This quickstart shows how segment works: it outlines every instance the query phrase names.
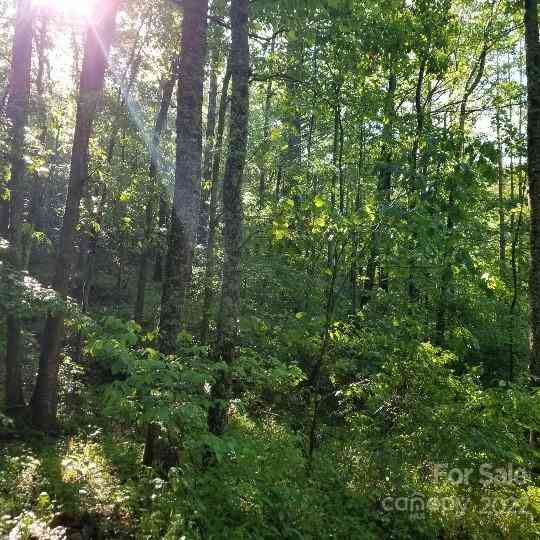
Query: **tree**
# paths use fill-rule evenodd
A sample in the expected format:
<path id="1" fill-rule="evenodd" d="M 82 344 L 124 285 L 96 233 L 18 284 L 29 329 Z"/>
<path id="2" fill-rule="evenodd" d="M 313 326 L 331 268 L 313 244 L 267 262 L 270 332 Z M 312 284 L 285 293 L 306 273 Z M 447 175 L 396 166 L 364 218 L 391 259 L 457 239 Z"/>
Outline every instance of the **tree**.
<path id="1" fill-rule="evenodd" d="M 86 36 L 83 64 L 80 77 L 76 124 L 71 156 L 71 162 L 68 192 L 59 246 L 55 266 L 53 288 L 63 298 L 67 298 L 70 274 L 75 261 L 74 239 L 80 215 L 80 204 L 89 173 L 89 146 L 95 117 L 104 87 L 104 78 L 107 60 L 115 28 L 116 16 L 120 0 L 100 0 L 96 3 L 89 21 Z M 63 336 L 65 314 L 60 312 L 48 314 L 43 335 L 38 377 L 31 404 L 33 425 L 43 430 L 53 430 L 56 426 L 58 387 L 59 353 Z"/>
<path id="2" fill-rule="evenodd" d="M 228 156 L 223 185 L 224 239 L 224 253 L 223 276 L 217 327 L 216 355 L 219 360 L 230 366 L 238 354 L 239 335 L 241 273 L 241 263 L 243 239 L 243 224 L 242 191 L 248 139 L 250 59 L 248 31 L 249 11 L 249 0 L 231 0 L 231 13 L 232 39 L 230 60 L 232 85 Z M 230 382 L 228 373 L 222 372 L 220 379 L 213 388 L 214 403 L 210 409 L 208 417 L 208 427 L 213 434 L 223 434 L 226 424 L 226 409 L 222 403 L 230 397 Z"/>
<path id="3" fill-rule="evenodd" d="M 161 191 L 159 180 L 159 151 L 161 136 L 166 124 L 175 83 L 178 79 L 178 60 L 176 57 L 172 64 L 170 75 L 163 86 L 162 98 L 156 118 L 150 151 L 149 180 L 148 193 L 145 214 L 144 244 L 139 265 L 137 292 L 134 317 L 140 324 L 143 320 L 144 316 L 145 297 L 150 258 L 152 252 L 155 220 L 157 207 L 156 200 L 156 194 L 159 202 Z"/>
<path id="4" fill-rule="evenodd" d="M 199 220 L 200 205 L 202 145 L 202 115 L 205 60 L 206 56 L 208 0 L 185 0 L 183 4 L 182 37 L 181 44 L 180 71 L 181 78 L 177 92 L 176 157 L 175 184 L 173 206 L 168 241 L 168 248 L 161 306 L 160 329 L 160 349 L 167 354 L 175 352 L 177 336 L 186 321 L 185 303 L 192 281 L 193 252 Z"/>
<path id="5" fill-rule="evenodd" d="M 23 270 L 25 265 L 23 229 L 25 196 L 28 191 L 25 178 L 26 174 L 26 167 L 24 159 L 25 143 L 25 130 L 28 118 L 31 78 L 31 67 L 34 9 L 31 0 L 18 0 L 15 33 L 13 44 L 11 70 L 9 80 L 9 95 L 6 112 L 10 125 L 10 152 L 9 156 L 11 171 L 9 183 L 10 196 L 9 211 L 9 226 L 8 235 L 10 243 L 10 262 L 15 271 Z M 22 389 L 20 365 L 21 359 L 21 322 L 15 313 L 7 316 L 6 393 L 6 408 L 8 412 L 19 415 L 24 405 Z"/>
<path id="6" fill-rule="evenodd" d="M 218 218 L 217 213 L 221 168 L 221 158 L 223 146 L 223 138 L 224 134 L 229 87 L 231 76 L 230 62 L 228 60 L 226 70 L 222 85 L 218 116 L 217 133 L 214 148 L 214 153 L 212 167 L 210 194 L 208 238 L 206 246 L 205 271 L 203 289 L 203 298 L 201 328 L 200 337 L 201 343 L 207 344 L 209 337 L 210 316 L 213 294 L 213 280 L 215 276 L 215 262 L 216 236 L 218 224 Z"/>
<path id="7" fill-rule="evenodd" d="M 208 106 L 204 154 L 203 175 L 204 184 L 201 193 L 201 210 L 199 224 L 198 239 L 199 243 L 206 245 L 208 242 L 208 235 L 210 204 L 210 193 L 211 189 L 208 189 L 207 184 L 211 184 L 211 179 L 212 165 L 214 154 L 214 140 L 216 125 L 217 94 L 218 92 L 218 62 L 215 53 L 211 61 L 209 83 Z"/>
<path id="8" fill-rule="evenodd" d="M 536 387 L 540 386 L 540 46 L 538 24 L 538 5 L 537 0 L 525 0 L 525 33 L 528 109 L 527 115 L 528 165 L 529 198 L 530 212 L 530 263 L 529 286 L 530 327 L 530 352 L 529 371 L 532 384 Z M 536 438 L 535 445 L 539 442 L 537 432 Z"/>

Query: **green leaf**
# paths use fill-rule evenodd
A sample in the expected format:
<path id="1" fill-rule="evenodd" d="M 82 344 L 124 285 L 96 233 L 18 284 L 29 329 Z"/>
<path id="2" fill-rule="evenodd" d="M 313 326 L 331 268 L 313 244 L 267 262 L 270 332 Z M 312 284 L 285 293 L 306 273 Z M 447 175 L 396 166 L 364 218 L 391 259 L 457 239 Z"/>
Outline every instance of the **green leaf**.
<path id="1" fill-rule="evenodd" d="M 321 208 L 325 206 L 326 205 L 326 201 L 325 200 L 321 195 L 317 195 L 314 199 L 314 201 L 313 201 L 316 208 Z"/>

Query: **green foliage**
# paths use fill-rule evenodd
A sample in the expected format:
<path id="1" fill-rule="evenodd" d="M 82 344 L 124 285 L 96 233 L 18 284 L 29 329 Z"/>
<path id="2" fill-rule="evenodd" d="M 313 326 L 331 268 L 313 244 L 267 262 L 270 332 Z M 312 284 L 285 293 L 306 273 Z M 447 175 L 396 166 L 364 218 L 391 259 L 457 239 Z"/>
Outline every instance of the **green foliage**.
<path id="1" fill-rule="evenodd" d="M 22 320 L 24 396 L 29 401 L 39 351 L 36 346 L 46 314 L 62 312 L 68 317 L 59 370 L 60 438 L 34 440 L 0 412 L 0 467 L 0 537 L 17 527 L 23 535 L 61 513 L 95 516 L 102 538 L 239 539 L 521 539 L 540 537 L 540 489 L 535 475 L 520 483 L 482 484 L 482 465 L 534 471 L 540 455 L 528 445 L 529 434 L 540 426 L 539 394 L 528 382 L 528 210 L 521 7 L 516 1 L 446 0 L 259 0 L 249 2 L 252 61 L 248 161 L 244 180 L 240 334 L 239 345 L 225 363 L 217 348 L 219 297 L 225 248 L 222 232 L 224 193 L 219 183 L 212 269 L 204 239 L 197 238 L 182 324 L 173 355 L 159 351 L 163 271 L 174 183 L 183 172 L 172 129 L 178 108 L 172 106 L 157 149 L 151 131 L 177 49 L 183 13 L 172 3 L 136 0 L 123 3 L 100 112 L 94 119 L 89 155 L 90 171 L 82 198 L 75 242 L 78 263 L 70 270 L 69 297 L 66 301 L 50 288 L 66 199 L 76 104 L 68 59 L 78 71 L 83 25 L 45 9 L 35 29 L 35 56 L 45 70 L 43 92 L 33 92 L 25 143 L 26 186 L 22 238 L 29 271 L 13 271 L 7 239 L 0 239 L 0 309 Z M 228 1 L 211 1 L 207 62 L 221 83 L 229 51 Z M 157 427 L 160 440 L 181 458 L 171 469 L 141 465 L 148 426 Z M 5 210 L 16 194 L 11 181 L 9 126 L 0 118 L 0 202 Z M 208 419 L 218 380 L 230 383 L 220 405 L 227 411 L 228 426 L 222 437 L 208 432 Z M 197 342 L 206 270 L 213 290 L 209 346 Z M 0 28 L 0 57 L 11 58 L 12 8 L 1 0 L 6 24 Z M 434 476 L 440 465 L 472 470 L 468 484 Z M 144 317 L 132 322 L 135 299 L 145 291 Z M 150 155 L 158 154 L 157 182 L 148 174 Z M 9 81 L 9 63 L 0 61 L 2 80 Z M 0 354 L 6 351 L 6 331 L 1 323 Z M 204 194 L 213 187 L 205 177 Z"/>
<path id="2" fill-rule="evenodd" d="M 145 531 L 153 537 L 174 538 L 184 535 L 191 539 L 208 537 L 219 538 L 318 538 L 321 533 L 343 537 L 377 538 L 378 529 L 369 516 L 367 503 L 362 497 L 344 493 L 336 480 L 325 485 L 325 478 L 317 473 L 312 478 L 304 465 L 304 459 L 295 437 L 271 420 L 264 425 L 257 424 L 239 415 L 225 441 L 229 448 L 226 459 L 207 471 L 193 470 L 188 466 L 172 470 L 167 483 L 163 485 L 151 511 L 141 525 Z M 210 512 L 209 508 L 221 508 L 220 512 Z"/>
<path id="3" fill-rule="evenodd" d="M 22 272 L 16 271 L 7 263 L 0 260 L 0 305 L 4 311 L 8 312 L 22 318 L 29 318 L 34 317 L 38 314 L 43 314 L 50 310 L 51 312 L 64 311 L 69 311 L 73 313 L 77 312 L 77 306 L 69 300 L 64 300 L 52 289 L 46 286 L 33 277 L 27 272 Z"/>

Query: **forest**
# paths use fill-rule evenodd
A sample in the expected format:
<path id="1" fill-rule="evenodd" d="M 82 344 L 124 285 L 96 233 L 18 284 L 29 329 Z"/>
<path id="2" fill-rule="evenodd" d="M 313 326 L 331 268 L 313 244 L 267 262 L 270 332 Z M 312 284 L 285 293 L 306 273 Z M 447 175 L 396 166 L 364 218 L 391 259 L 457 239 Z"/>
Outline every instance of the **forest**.
<path id="1" fill-rule="evenodd" d="M 540 47 L 538 0 L 0 0 L 0 540 L 91 540 L 96 539 L 237 540 L 519 540 L 540 539 Z"/>

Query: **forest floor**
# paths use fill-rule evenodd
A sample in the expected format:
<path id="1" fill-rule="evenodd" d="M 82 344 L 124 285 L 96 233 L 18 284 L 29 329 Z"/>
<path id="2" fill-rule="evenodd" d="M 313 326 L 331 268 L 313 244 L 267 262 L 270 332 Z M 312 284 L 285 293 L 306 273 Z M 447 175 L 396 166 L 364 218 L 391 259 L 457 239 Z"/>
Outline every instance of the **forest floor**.
<path id="1" fill-rule="evenodd" d="M 0 537 L 6 534 L 8 539 L 33 537 L 46 538 L 64 538 L 75 540 L 90 538 L 133 538 L 135 523 L 134 507 L 139 513 L 148 487 L 147 482 L 134 480 L 141 479 L 140 460 L 143 446 L 122 432 L 105 432 L 103 428 L 87 423 L 75 435 L 65 434 L 57 438 L 48 438 L 31 434 L 23 440 L 13 440 L 4 445 L 0 451 Z M 23 532 L 25 526 L 29 535 Z"/>
<path id="2" fill-rule="evenodd" d="M 144 429 L 124 417 L 107 414 L 103 390 L 107 387 L 66 358 L 62 368 L 63 385 L 60 403 L 61 431 L 56 438 L 29 431 L 15 431 L 0 425 L 0 540 L 106 540 L 110 539 L 211 540 L 337 539 L 380 540 L 526 540 L 540 537 L 540 489 L 536 481 L 521 485 L 502 485 L 478 489 L 446 482 L 437 483 L 424 474 L 437 459 L 431 446 L 418 458 L 404 454 L 394 445 L 384 450 L 383 441 L 361 432 L 354 440 L 347 431 L 336 429 L 333 438 L 327 437 L 318 449 L 313 463 L 308 468 L 302 433 L 290 430 L 278 415 L 260 415 L 258 422 L 240 410 L 233 416 L 228 434 L 222 438 L 224 457 L 211 467 L 200 466 L 201 446 L 185 449 L 184 459 L 166 475 L 142 464 Z M 380 505 L 390 493 L 399 500 L 399 494 L 424 493 L 425 497 L 443 501 L 468 501 L 465 507 L 436 508 L 428 512 L 389 511 Z"/>
<path id="3" fill-rule="evenodd" d="M 150 469 L 145 470 L 147 478 L 141 473 L 142 439 L 126 428 L 116 426 L 108 420 L 99 416 L 100 406 L 96 392 L 84 382 L 81 369 L 77 369 L 70 361 L 62 369 L 69 373 L 61 405 L 61 409 L 69 401 L 70 416 L 62 414 L 62 430 L 57 436 L 51 437 L 29 430 L 17 431 L 0 426 L 0 539 L 25 540 L 30 538 L 75 540 L 120 538 L 135 538 L 136 515 L 143 511 L 143 499 L 147 499 L 148 487 L 155 475 Z M 24 377 L 26 383 L 32 366 L 26 366 Z M 3 371 L 0 362 L 0 388 Z"/>

